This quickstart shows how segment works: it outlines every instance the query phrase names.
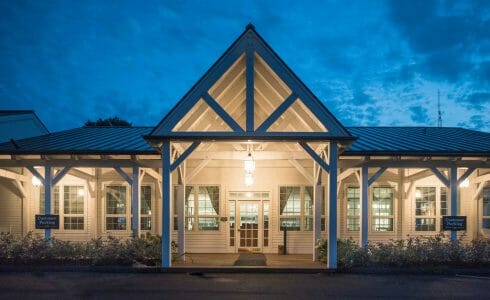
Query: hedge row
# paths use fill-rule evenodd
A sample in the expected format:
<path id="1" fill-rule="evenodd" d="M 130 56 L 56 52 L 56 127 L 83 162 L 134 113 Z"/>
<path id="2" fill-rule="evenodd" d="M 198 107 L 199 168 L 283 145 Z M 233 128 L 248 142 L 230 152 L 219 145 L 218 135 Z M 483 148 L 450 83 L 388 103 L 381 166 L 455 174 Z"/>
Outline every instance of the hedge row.
<path id="1" fill-rule="evenodd" d="M 409 237 L 404 240 L 393 240 L 383 243 L 370 243 L 365 247 L 360 247 L 353 239 L 339 239 L 337 243 L 338 267 L 341 269 L 347 269 L 355 267 L 370 267 L 375 266 L 380 267 L 393 266 L 397 267 L 420 266 L 490 266 L 490 239 L 485 239 L 475 240 L 469 243 L 464 243 L 460 241 L 450 241 L 442 233 L 435 236 L 423 239 L 416 237 Z M 328 248 L 327 240 L 321 239 L 317 241 L 316 247 L 319 251 L 320 259 L 326 263 L 327 258 Z"/>
<path id="2" fill-rule="evenodd" d="M 153 266 L 159 265 L 161 260 L 161 236 L 147 235 L 141 238 L 121 239 L 113 237 L 93 239 L 87 242 L 76 242 L 64 241 L 54 238 L 47 240 L 42 236 L 29 233 L 23 237 L 18 237 L 8 233 L 0 233 L 0 264 L 26 264 L 31 265 L 35 264 L 54 265 L 58 264 L 73 265 L 131 265 L 138 263 Z M 177 245 L 172 242 L 172 249 L 174 260 L 176 257 L 176 251 Z"/>

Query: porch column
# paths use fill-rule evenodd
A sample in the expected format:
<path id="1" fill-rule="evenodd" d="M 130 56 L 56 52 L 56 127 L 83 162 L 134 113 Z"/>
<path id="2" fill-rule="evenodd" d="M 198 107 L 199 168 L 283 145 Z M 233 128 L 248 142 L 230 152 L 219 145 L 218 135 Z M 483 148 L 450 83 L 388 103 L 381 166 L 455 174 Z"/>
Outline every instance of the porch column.
<path id="1" fill-rule="evenodd" d="M 457 172 L 457 168 L 456 166 L 452 166 L 451 168 L 450 166 L 449 182 L 450 194 L 450 212 L 451 216 L 456 216 L 457 214 L 457 199 L 458 183 Z M 457 231 L 451 231 L 451 240 L 456 242 L 457 238 Z"/>
<path id="2" fill-rule="evenodd" d="M 45 215 L 49 215 L 51 214 L 51 210 L 52 188 L 52 168 L 49 164 L 45 166 L 44 187 L 44 197 L 45 195 L 44 204 Z M 47 228 L 49 229 L 45 229 L 45 239 L 50 239 L 51 237 L 51 229 Z"/>
<path id="3" fill-rule="evenodd" d="M 368 172 L 369 168 L 362 165 L 360 175 L 360 243 L 361 247 L 366 247 L 368 240 L 368 191 L 369 187 L 368 180 Z"/>
<path id="4" fill-rule="evenodd" d="M 338 150 L 337 145 L 333 140 L 329 144 L 329 153 L 328 157 L 329 161 L 329 217 L 328 254 L 327 268 L 332 269 L 337 269 L 337 168 Z"/>
<path id="5" fill-rule="evenodd" d="M 321 226 L 322 208 L 323 190 L 321 184 L 321 175 L 322 169 L 314 162 L 314 187 L 313 194 L 314 192 L 313 199 L 314 208 L 313 225 L 314 225 L 313 232 L 314 230 L 313 237 L 313 261 L 318 261 L 318 251 L 315 246 L 317 241 L 321 236 Z"/>
<path id="6" fill-rule="evenodd" d="M 139 237 L 140 228 L 139 223 L 140 218 L 139 201 L 140 188 L 139 181 L 139 167 L 137 166 L 133 166 L 132 173 L 132 227 L 132 231 L 133 237 Z"/>
<path id="7" fill-rule="evenodd" d="M 170 210 L 171 206 L 171 165 L 170 161 L 171 157 L 170 140 L 164 140 L 162 144 L 162 213 L 162 249 L 161 268 L 167 268 L 171 267 L 172 260 L 171 259 L 171 230 L 170 228 L 171 222 Z"/>
<path id="8" fill-rule="evenodd" d="M 176 195 L 177 204 L 178 226 L 178 252 L 180 262 L 185 262 L 185 185 L 181 184 L 177 186 Z"/>

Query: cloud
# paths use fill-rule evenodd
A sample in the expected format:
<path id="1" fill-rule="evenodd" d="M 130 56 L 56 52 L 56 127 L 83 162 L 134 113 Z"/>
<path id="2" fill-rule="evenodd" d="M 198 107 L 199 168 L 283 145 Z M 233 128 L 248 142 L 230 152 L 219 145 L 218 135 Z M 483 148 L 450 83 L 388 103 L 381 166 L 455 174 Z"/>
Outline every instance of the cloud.
<path id="1" fill-rule="evenodd" d="M 428 111 L 426 108 L 419 106 L 412 106 L 409 108 L 411 120 L 418 124 L 422 124 L 427 125 L 429 122 Z"/>

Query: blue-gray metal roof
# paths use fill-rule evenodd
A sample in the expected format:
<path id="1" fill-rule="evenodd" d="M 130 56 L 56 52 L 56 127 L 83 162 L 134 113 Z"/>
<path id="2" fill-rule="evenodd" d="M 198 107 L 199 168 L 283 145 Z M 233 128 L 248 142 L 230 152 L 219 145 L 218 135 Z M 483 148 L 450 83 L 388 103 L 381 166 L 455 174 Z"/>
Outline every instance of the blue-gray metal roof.
<path id="1" fill-rule="evenodd" d="M 490 133 L 451 127 L 347 127 L 351 134 L 358 138 L 342 155 L 451 155 L 490 156 Z"/>
<path id="2" fill-rule="evenodd" d="M 430 155 L 467 156 L 490 156 L 490 133 L 482 132 L 460 128 L 438 127 L 347 127 L 350 133 L 358 139 L 341 155 L 419 155 L 423 156 Z M 83 127 L 30 138 L 17 140 L 0 144 L 0 154 L 114 154 L 154 154 L 158 152 L 143 138 L 152 132 L 153 127 Z"/>
<path id="3" fill-rule="evenodd" d="M 12 141 L 0 144 L 0 153 L 25 154 L 62 154 L 66 153 L 75 154 L 144 154 L 157 153 L 155 149 L 144 140 L 143 136 L 150 133 L 153 127 L 82 127 L 69 130 L 52 133 L 35 137 Z"/>

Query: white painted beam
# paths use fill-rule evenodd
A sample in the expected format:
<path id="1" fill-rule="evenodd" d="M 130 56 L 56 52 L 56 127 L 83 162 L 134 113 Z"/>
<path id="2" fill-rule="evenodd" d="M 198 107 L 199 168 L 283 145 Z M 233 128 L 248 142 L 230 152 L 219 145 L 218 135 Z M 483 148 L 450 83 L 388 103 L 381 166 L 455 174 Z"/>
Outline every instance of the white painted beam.
<path id="1" fill-rule="evenodd" d="M 291 160 L 288 160 L 290 164 L 294 166 L 300 174 L 301 174 L 307 179 L 309 183 L 314 184 L 314 179 L 298 161 L 290 159 Z"/>
<path id="2" fill-rule="evenodd" d="M 192 172 L 188 175 L 187 176 L 185 180 L 187 181 L 185 182 L 189 182 L 207 165 L 210 161 L 210 159 L 206 159 L 200 162 L 198 166 L 196 166 Z"/>
<path id="3" fill-rule="evenodd" d="M 0 177 L 3 177 L 8 179 L 17 180 L 25 182 L 27 182 L 29 181 L 29 177 L 25 175 L 19 174 L 8 170 L 2 169 L 0 169 Z"/>

